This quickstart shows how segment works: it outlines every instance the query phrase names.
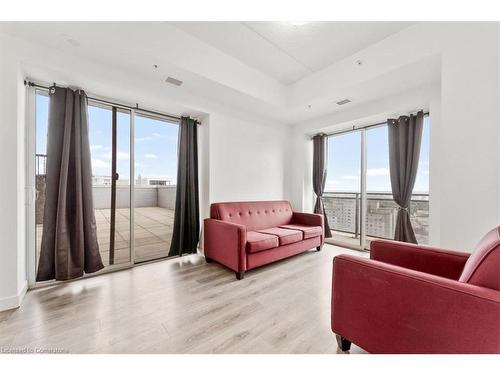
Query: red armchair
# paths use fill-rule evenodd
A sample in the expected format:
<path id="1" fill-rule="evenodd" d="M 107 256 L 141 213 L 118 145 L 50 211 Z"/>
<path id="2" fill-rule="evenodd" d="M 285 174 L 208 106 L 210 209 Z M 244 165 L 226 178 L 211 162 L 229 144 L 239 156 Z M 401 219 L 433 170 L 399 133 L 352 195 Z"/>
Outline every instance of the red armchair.
<path id="1" fill-rule="evenodd" d="M 254 202 L 229 202 L 212 204 L 210 210 L 210 218 L 204 220 L 204 251 L 207 262 L 215 261 L 235 271 L 237 279 L 243 279 L 245 271 L 315 248 L 319 251 L 324 241 L 323 215 L 294 212 L 288 201 L 256 201 Z"/>
<path id="2" fill-rule="evenodd" d="M 492 230 L 481 240 L 472 254 L 392 241 L 372 241 L 370 259 L 344 255 L 334 257 L 331 326 L 341 350 L 348 351 L 352 342 L 371 353 L 500 353 L 500 227 Z"/>

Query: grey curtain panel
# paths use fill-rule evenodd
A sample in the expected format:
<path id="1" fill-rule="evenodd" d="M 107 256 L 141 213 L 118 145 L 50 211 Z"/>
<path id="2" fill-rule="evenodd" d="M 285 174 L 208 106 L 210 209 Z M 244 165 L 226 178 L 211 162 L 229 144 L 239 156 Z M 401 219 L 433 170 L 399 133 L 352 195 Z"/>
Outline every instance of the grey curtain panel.
<path id="1" fill-rule="evenodd" d="M 104 267 L 101 259 L 97 240 L 92 191 L 92 177 L 87 114 L 87 96 L 82 90 L 74 91 L 68 88 L 51 87 L 49 93 L 50 98 L 47 143 L 46 192 L 40 257 L 36 280 L 41 281 L 54 279 L 59 280 L 67 280 L 77 278 L 86 273 L 96 272 Z"/>
<path id="2" fill-rule="evenodd" d="M 313 189 L 317 197 L 314 209 L 315 213 L 323 214 L 324 218 L 325 232 L 325 237 L 328 238 L 332 237 L 331 231 L 329 226 L 328 219 L 325 212 L 323 198 L 323 194 L 325 186 L 327 174 L 325 162 L 326 158 L 326 146 L 327 136 L 323 134 L 319 134 L 313 137 Z"/>
<path id="3" fill-rule="evenodd" d="M 405 116 L 401 116 L 397 119 L 388 119 L 388 133 L 389 153 L 390 175 L 393 198 L 399 207 L 396 224 L 394 239 L 398 241 L 417 243 L 414 231 L 411 224 L 409 211 L 411 198 L 417 174 L 423 127 L 423 121 L 424 115 L 423 111 L 419 111 L 416 115 Z"/>
<path id="4" fill-rule="evenodd" d="M 173 233 L 169 256 L 180 255 L 187 253 L 196 253 L 199 239 L 200 226 L 199 217 L 198 167 L 197 128 L 196 121 L 187 117 L 182 117 L 180 124 L 180 134 L 178 158 L 177 183 Z"/>

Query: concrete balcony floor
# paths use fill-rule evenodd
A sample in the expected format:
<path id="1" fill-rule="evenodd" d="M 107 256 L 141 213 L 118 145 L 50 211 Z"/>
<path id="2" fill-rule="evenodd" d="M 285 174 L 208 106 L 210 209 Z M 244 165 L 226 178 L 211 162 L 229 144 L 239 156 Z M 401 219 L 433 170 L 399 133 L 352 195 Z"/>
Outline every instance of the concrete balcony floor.
<path id="1" fill-rule="evenodd" d="M 158 207 L 135 207 L 134 220 L 135 252 L 135 263 L 155 259 L 167 257 L 169 252 L 173 228 L 174 216 L 174 210 Z M 114 264 L 121 264 L 129 262 L 130 258 L 130 208 L 120 208 L 116 210 L 115 231 L 115 259 Z M 111 209 L 96 209 L 95 214 L 97 229 L 97 236 L 102 260 L 105 266 L 109 266 L 110 224 Z M 42 225 L 37 225 L 37 260 L 39 259 L 42 231 Z"/>

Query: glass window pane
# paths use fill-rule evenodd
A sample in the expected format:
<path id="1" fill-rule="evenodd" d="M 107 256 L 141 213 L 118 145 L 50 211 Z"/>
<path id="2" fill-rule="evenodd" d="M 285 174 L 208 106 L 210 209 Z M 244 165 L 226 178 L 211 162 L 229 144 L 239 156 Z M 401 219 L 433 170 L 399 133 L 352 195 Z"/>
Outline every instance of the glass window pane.
<path id="1" fill-rule="evenodd" d="M 173 226 L 175 204 L 177 169 L 178 124 L 161 119 L 148 117 L 136 114 L 135 121 L 135 185 L 134 196 L 135 200 L 134 221 L 135 251 L 135 262 L 139 262 L 166 257 L 169 253 Z"/>
<path id="2" fill-rule="evenodd" d="M 327 177 L 324 198 L 325 209 L 332 232 L 333 240 L 356 246 L 360 246 L 360 216 L 361 148 L 361 133 L 356 131 L 329 137 L 328 142 L 327 169 Z"/>
<path id="3" fill-rule="evenodd" d="M 37 270 L 41 246 L 41 241 L 43 229 L 43 216 L 45 204 L 46 172 L 46 158 L 47 136 L 48 123 L 49 97 L 45 92 L 37 90 L 35 97 L 35 132 L 36 136 L 35 159 L 35 175 L 36 193 L 35 216 L 36 229 L 35 231 L 36 255 L 35 253 L 36 268 Z"/>
<path id="4" fill-rule="evenodd" d="M 126 263 L 130 262 L 130 151 L 130 114 L 126 112 L 117 112 L 117 127 L 116 138 L 117 142 L 116 159 L 118 178 L 116 185 L 115 231 L 111 233 L 112 210 L 111 212 L 112 187 L 112 108 L 99 106 L 90 104 L 88 109 L 89 117 L 89 136 L 93 177 L 92 178 L 94 205 L 97 228 L 97 234 L 100 251 L 103 262 L 106 266 Z M 114 236 L 114 254 L 111 250 L 111 236 Z"/>

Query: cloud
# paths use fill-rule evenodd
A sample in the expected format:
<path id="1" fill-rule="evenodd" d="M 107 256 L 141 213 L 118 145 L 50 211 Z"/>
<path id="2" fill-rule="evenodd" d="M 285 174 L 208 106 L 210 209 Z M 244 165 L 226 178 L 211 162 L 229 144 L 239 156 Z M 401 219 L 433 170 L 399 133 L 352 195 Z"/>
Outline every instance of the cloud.
<path id="1" fill-rule="evenodd" d="M 138 137 L 134 139 L 138 142 L 145 141 L 147 141 L 152 140 L 153 138 L 149 136 L 145 136 L 147 137 Z"/>
<path id="2" fill-rule="evenodd" d="M 159 138 L 157 137 L 161 137 L 161 134 L 160 134 L 156 132 L 155 132 L 151 134 L 154 135 L 152 136 Z"/>
<path id="3" fill-rule="evenodd" d="M 102 149 L 105 146 L 101 145 L 91 145 L 90 148 L 91 151 L 94 151 Z"/>
<path id="4" fill-rule="evenodd" d="M 350 175 L 344 175 L 339 177 L 342 179 L 345 180 L 357 180 L 361 177 L 358 176 Z"/>
<path id="5" fill-rule="evenodd" d="M 146 155 L 145 153 L 145 158 L 150 159 L 156 159 L 159 157 L 156 155 L 151 153 L 147 153 Z"/>
<path id="6" fill-rule="evenodd" d="M 110 169 L 111 167 L 111 165 L 105 161 L 104 161 L 100 159 L 91 159 L 91 163 L 93 168 L 100 169 Z"/>
<path id="7" fill-rule="evenodd" d="M 328 180 L 326 183 L 327 186 L 336 186 L 341 185 L 341 182 L 338 180 Z"/>
<path id="8" fill-rule="evenodd" d="M 129 153 L 125 152 L 122 152 L 118 151 L 117 154 L 117 159 L 122 160 L 127 160 L 130 158 Z M 102 155 L 102 156 L 107 159 L 111 159 L 112 158 L 112 154 L 113 153 L 109 152 Z"/>
<path id="9" fill-rule="evenodd" d="M 389 176 L 390 173 L 388 168 L 370 168 L 372 169 L 367 169 L 367 176 Z"/>

